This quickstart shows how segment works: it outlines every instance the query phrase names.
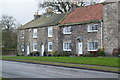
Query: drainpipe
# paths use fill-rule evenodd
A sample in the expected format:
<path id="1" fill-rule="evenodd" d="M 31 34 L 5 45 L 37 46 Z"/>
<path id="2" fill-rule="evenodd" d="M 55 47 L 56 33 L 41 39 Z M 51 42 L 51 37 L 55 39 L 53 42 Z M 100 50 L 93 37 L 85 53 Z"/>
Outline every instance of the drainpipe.
<path id="1" fill-rule="evenodd" d="M 101 50 L 103 47 L 103 20 L 100 20 L 101 26 Z"/>

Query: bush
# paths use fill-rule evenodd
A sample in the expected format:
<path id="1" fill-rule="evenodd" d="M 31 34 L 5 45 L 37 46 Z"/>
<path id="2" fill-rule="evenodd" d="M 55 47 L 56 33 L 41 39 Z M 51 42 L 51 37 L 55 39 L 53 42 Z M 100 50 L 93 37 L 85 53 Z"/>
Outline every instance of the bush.
<path id="1" fill-rule="evenodd" d="M 52 51 L 52 55 L 55 56 L 57 56 L 57 51 L 55 50 L 56 51 Z"/>
<path id="2" fill-rule="evenodd" d="M 47 56 L 47 52 L 45 50 L 43 54 L 45 56 Z"/>
<path id="3" fill-rule="evenodd" d="M 35 51 L 33 52 L 32 52 L 28 55 L 31 56 L 39 56 L 39 52 Z"/>
<path id="4" fill-rule="evenodd" d="M 18 54 L 15 56 L 25 56 L 22 54 Z"/>
<path id="5" fill-rule="evenodd" d="M 104 48 L 101 49 L 100 48 L 96 54 L 96 56 L 106 56 L 106 54 Z"/>
<path id="6" fill-rule="evenodd" d="M 52 56 L 49 52 L 48 55 L 49 57 Z"/>
<path id="7" fill-rule="evenodd" d="M 70 56 L 71 54 L 71 52 L 64 51 L 59 55 L 62 56 Z"/>

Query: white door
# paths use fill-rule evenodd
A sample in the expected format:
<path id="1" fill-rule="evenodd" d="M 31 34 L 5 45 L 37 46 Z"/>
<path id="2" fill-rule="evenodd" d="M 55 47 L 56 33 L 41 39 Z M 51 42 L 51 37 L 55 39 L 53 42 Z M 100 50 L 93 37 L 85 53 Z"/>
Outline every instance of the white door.
<path id="1" fill-rule="evenodd" d="M 78 54 L 82 54 L 82 42 L 78 42 Z"/>
<path id="2" fill-rule="evenodd" d="M 29 55 L 29 45 L 27 45 L 27 55 Z"/>
<path id="3" fill-rule="evenodd" d="M 44 45 L 43 43 L 41 47 L 42 53 L 41 55 L 43 56 L 44 54 Z"/>

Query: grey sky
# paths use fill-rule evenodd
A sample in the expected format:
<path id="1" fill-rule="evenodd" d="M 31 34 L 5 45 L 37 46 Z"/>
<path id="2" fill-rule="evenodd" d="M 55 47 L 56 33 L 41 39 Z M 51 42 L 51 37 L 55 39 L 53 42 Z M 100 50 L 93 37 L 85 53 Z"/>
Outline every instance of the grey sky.
<path id="1" fill-rule="evenodd" d="M 0 0 L 0 17 L 2 14 L 6 14 L 14 17 L 15 19 L 16 17 L 17 22 L 18 22 L 22 24 L 24 24 L 29 21 L 33 19 L 34 12 L 35 13 L 38 9 L 38 3 L 44 1 L 54 1 L 52 0 Z M 107 0 L 82 0 L 85 1 L 102 1 L 103 2 Z M 43 10 L 40 10 L 39 12 L 40 14 L 43 13 Z M 81 1 L 79 0 L 74 0 L 77 1 Z M 115 0 L 111 0 L 109 1 L 113 1 Z M 114 1 L 118 1 L 120 0 L 116 0 Z"/>
<path id="2" fill-rule="evenodd" d="M 35 13 L 38 9 L 38 2 L 40 1 L 36 0 L 0 0 L 0 17 L 2 14 L 6 14 L 14 17 L 15 19 L 16 17 L 17 22 L 18 22 L 22 24 L 24 24 L 32 19 L 33 19 L 34 12 Z M 38 12 L 41 13 L 42 13 L 42 9 L 41 11 Z"/>

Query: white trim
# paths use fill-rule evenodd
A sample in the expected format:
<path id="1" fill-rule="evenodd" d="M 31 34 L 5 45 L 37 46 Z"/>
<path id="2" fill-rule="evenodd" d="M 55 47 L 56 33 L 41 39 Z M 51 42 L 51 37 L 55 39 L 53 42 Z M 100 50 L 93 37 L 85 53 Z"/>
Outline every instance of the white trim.
<path id="1" fill-rule="evenodd" d="M 33 42 L 33 51 L 37 51 L 37 42 Z M 36 44 L 36 48 L 35 50 L 35 46 Z"/>
<path id="2" fill-rule="evenodd" d="M 53 49 L 53 43 L 52 42 L 48 42 L 48 51 L 52 51 Z M 50 49 L 50 44 L 52 47 L 52 49 Z"/>
<path id="3" fill-rule="evenodd" d="M 71 26 L 67 27 L 63 27 L 63 34 L 71 34 Z"/>
<path id="4" fill-rule="evenodd" d="M 87 46 L 88 51 L 98 51 L 98 41 L 88 41 Z M 90 45 L 90 43 L 97 43 L 97 48 L 95 50 L 95 45 L 92 44 L 93 46 Z M 91 46 L 91 50 L 90 48 Z"/>
<path id="5" fill-rule="evenodd" d="M 98 31 L 98 28 L 99 24 L 88 24 L 87 31 L 90 32 L 97 32 Z M 97 25 L 97 30 L 95 29 L 94 29 Z"/>
<path id="6" fill-rule="evenodd" d="M 37 29 L 33 29 L 33 38 L 37 38 Z"/>
<path id="7" fill-rule="evenodd" d="M 71 51 L 71 41 L 64 41 L 63 44 L 63 51 Z"/>
<path id="8" fill-rule="evenodd" d="M 53 27 L 48 27 L 48 37 L 53 37 Z"/>

